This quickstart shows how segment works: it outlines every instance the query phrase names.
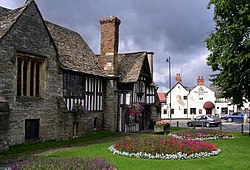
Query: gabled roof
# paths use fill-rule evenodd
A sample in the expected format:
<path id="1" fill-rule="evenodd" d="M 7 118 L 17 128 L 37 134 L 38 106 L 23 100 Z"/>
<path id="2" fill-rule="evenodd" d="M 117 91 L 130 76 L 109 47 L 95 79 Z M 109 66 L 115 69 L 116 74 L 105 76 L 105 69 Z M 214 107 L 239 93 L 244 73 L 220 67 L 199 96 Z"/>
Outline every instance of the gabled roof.
<path id="1" fill-rule="evenodd" d="M 98 59 L 86 43 L 79 34 L 71 30 L 64 28 L 60 26 L 46 21 L 47 22 L 45 22 L 58 50 L 59 56 L 59 60 L 62 65 L 62 69 L 63 68 L 67 70 L 75 71 L 99 76 L 105 76 L 105 74 L 103 70 L 98 64 Z"/>
<path id="2" fill-rule="evenodd" d="M 193 93 L 198 93 L 196 92 L 200 93 L 203 93 L 203 91 L 209 91 L 215 94 L 215 92 L 209 88 L 204 85 L 198 85 L 195 87 L 191 90 L 190 89 L 190 94 Z"/>
<path id="3" fill-rule="evenodd" d="M 98 66 L 98 60 L 95 55 L 86 43 L 79 34 L 75 32 L 54 24 L 45 21 L 45 23 L 58 51 L 59 56 L 59 60 L 63 69 L 74 71 L 100 76 L 105 76 L 102 68 Z M 31 3 L 31 2 L 36 3 L 32 0 L 28 0 L 23 7 L 12 10 L 0 7 L 0 39 L 10 30 L 12 26 L 23 12 Z"/>
<path id="4" fill-rule="evenodd" d="M 105 73 L 98 63 L 98 59 L 96 56 L 79 34 L 73 31 L 52 23 L 44 21 L 53 40 L 58 51 L 60 64 L 63 69 L 73 71 L 94 75 L 106 77 Z M 127 53 L 118 55 L 118 72 L 120 75 L 120 82 L 124 83 L 137 82 L 140 75 L 149 75 L 150 81 L 152 79 L 151 74 L 147 72 L 150 68 L 146 68 L 149 63 L 148 60 L 147 52 L 143 52 Z M 10 10 L 2 7 L 0 7 L 0 38 L 5 35 L 15 22 L 22 13 L 31 2 L 36 3 L 32 0 L 28 0 L 24 6 L 20 8 L 14 10 Z M 145 64 L 145 70 L 143 70 L 144 62 Z"/>
<path id="5" fill-rule="evenodd" d="M 172 92 L 172 88 L 173 90 L 178 84 L 182 86 L 185 90 L 190 91 L 188 88 L 189 87 L 184 86 L 181 82 L 175 82 L 177 83 L 173 86 L 172 87 L 167 93 L 168 94 L 171 90 Z"/>
<path id="6" fill-rule="evenodd" d="M 141 72 L 144 62 L 147 58 L 147 52 L 134 52 L 136 53 L 132 53 L 120 54 L 118 56 L 118 63 L 120 78 L 120 82 L 124 83 L 135 82 L 137 81 L 141 73 Z"/>
<path id="7" fill-rule="evenodd" d="M 11 27 L 22 13 L 24 11 L 28 4 L 25 4 L 23 7 L 15 9 L 16 10 L 5 9 L 7 8 L 0 7 L 0 15 L 1 13 L 0 20 L 0 38 L 1 38 L 8 32 Z"/>

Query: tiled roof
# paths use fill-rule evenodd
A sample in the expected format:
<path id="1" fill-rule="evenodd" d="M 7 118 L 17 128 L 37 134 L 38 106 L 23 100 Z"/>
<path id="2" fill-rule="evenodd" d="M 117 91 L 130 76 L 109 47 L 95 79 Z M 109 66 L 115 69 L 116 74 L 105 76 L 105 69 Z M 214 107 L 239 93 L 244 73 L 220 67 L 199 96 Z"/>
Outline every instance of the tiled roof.
<path id="1" fill-rule="evenodd" d="M 104 70 L 98 64 L 98 59 L 97 57 L 78 33 L 55 24 L 45 21 L 45 23 L 50 33 L 57 48 L 59 56 L 59 60 L 62 68 L 68 70 L 94 75 L 101 76 L 106 76 Z M 147 59 L 147 52 L 137 52 L 135 53 L 127 53 L 118 55 L 118 71 L 120 75 L 120 82 L 125 83 L 132 82 L 136 82 L 140 76 L 144 61 Z M 5 9 L 7 8 L 0 7 L 0 39 L 8 31 L 25 9 L 32 1 L 27 1 L 23 7 L 13 10 Z"/>
<path id="2" fill-rule="evenodd" d="M 74 71 L 100 76 L 105 76 L 102 68 L 98 66 L 98 60 L 97 58 L 87 44 L 78 33 L 64 28 L 60 26 L 47 22 L 45 22 L 51 35 L 58 50 L 59 56 L 59 60 L 61 64 L 62 68 Z M 30 5 L 32 1 L 27 1 L 23 7 L 13 10 L 7 9 L 0 6 L 0 39 L 4 36 L 12 26 L 28 5 Z"/>
<path id="3" fill-rule="evenodd" d="M 11 10 L 0 6 L 0 13 L 1 15 L 5 13 L 12 11 Z"/>
<path id="4" fill-rule="evenodd" d="M 7 9 L 2 7 L 0 7 L 0 38 L 2 38 L 8 31 L 15 22 L 17 19 L 19 17 L 26 7 L 26 5 L 20 8 L 18 8 L 14 10 Z"/>
<path id="5" fill-rule="evenodd" d="M 211 87 L 207 87 L 214 92 L 215 92 L 215 96 L 218 97 L 222 97 L 222 93 L 220 89 L 219 88 L 212 85 L 209 86 Z"/>
<path id="6" fill-rule="evenodd" d="M 168 94 L 161 92 L 159 92 L 158 94 L 157 92 L 160 102 L 165 102 L 166 100 L 166 95 Z"/>
<path id="7" fill-rule="evenodd" d="M 79 34 L 71 30 L 70 30 L 49 22 L 45 22 L 52 37 L 58 49 L 60 63 L 61 63 L 63 68 L 66 69 L 74 71 L 81 72 L 88 74 L 96 75 L 101 76 L 105 76 L 103 69 L 98 65 L 98 59 L 86 43 Z"/>
<path id="8" fill-rule="evenodd" d="M 118 58 L 118 62 L 120 78 L 120 82 L 125 83 L 132 82 L 136 82 L 138 79 L 143 65 L 144 61 L 147 56 L 147 53 L 145 52 L 136 52 L 138 53 L 133 53 L 119 54 Z"/>

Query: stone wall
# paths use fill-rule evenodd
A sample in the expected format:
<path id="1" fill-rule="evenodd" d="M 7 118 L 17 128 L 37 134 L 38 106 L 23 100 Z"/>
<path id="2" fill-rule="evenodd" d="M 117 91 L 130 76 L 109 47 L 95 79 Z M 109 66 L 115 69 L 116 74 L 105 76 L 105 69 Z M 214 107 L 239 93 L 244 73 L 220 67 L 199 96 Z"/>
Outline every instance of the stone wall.
<path id="1" fill-rule="evenodd" d="M 82 136 L 88 134 L 90 134 L 103 131 L 103 116 L 102 112 L 89 112 L 83 115 L 78 115 L 76 120 L 79 124 L 77 131 L 77 136 Z"/>
<path id="2" fill-rule="evenodd" d="M 11 27 L 5 36 L 0 39 L 0 96 L 3 96 L 8 104 L 9 111 L 2 109 L 1 114 L 0 149 L 4 149 L 14 145 L 25 143 L 25 125 L 27 120 L 38 120 L 39 124 L 39 140 L 68 139 L 73 136 L 73 126 L 74 122 L 79 122 L 78 131 L 78 136 L 100 131 L 117 131 L 118 96 L 117 89 L 117 81 L 113 75 L 104 85 L 103 89 L 104 93 L 103 100 L 103 112 L 90 112 L 83 116 L 75 117 L 72 113 L 68 112 L 66 106 L 63 96 L 63 75 L 59 65 L 59 57 L 55 46 L 49 34 L 39 11 L 34 2 L 31 2 Z M 36 56 L 44 58 L 44 74 L 42 96 L 40 97 L 17 96 L 17 54 L 32 56 Z M 115 32 L 116 36 L 115 40 L 115 53 L 117 53 L 118 47 L 118 33 Z M 119 22 L 116 25 L 116 31 L 118 31 Z M 117 57 L 116 54 L 111 54 L 113 57 Z M 112 68 L 112 72 L 117 68 Z M 114 62 L 115 66 L 118 63 Z"/>
<path id="3" fill-rule="evenodd" d="M 117 85 L 117 81 L 114 79 L 108 79 L 104 88 L 105 89 L 104 102 L 104 108 L 103 113 L 104 111 L 104 117 L 103 121 L 104 130 L 115 131 L 117 130 L 117 115 L 118 109 L 117 105 L 119 100 L 118 98 Z"/>
<path id="4" fill-rule="evenodd" d="M 64 110 L 58 107 L 58 103 L 62 98 L 62 91 L 63 77 L 59 67 L 57 51 L 38 10 L 35 4 L 31 3 L 24 11 L 23 13 L 12 26 L 12 27 L 5 36 L 1 38 L 0 45 L 0 96 L 3 96 L 9 104 L 10 109 L 9 126 L 8 137 L 7 139 L 10 146 L 23 143 L 25 142 L 25 120 L 32 119 L 39 119 L 39 139 L 44 140 L 68 138 L 72 135 L 69 113 L 64 109 Z M 17 78 L 16 74 L 17 70 L 16 61 L 17 52 L 41 57 L 44 57 L 44 67 L 45 73 L 43 97 L 34 98 L 20 98 L 16 97 L 16 86 Z"/>
<path id="5" fill-rule="evenodd" d="M 9 106 L 5 99 L 0 96 L 0 152 L 2 152 L 8 150 L 9 146 L 8 144 L 7 137 L 8 133 L 7 133 L 9 129 L 9 118 L 10 114 L 9 113 Z"/>

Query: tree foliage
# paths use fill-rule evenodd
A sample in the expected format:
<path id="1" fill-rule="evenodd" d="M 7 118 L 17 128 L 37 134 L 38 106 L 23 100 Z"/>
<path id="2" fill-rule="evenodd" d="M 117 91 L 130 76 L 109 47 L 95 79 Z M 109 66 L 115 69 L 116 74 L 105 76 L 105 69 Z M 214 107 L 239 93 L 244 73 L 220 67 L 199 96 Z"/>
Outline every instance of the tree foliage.
<path id="1" fill-rule="evenodd" d="M 208 6 L 208 10 L 213 8 L 214 12 L 215 31 L 211 33 L 205 41 L 207 43 L 207 47 L 210 53 L 207 59 L 207 62 L 214 72 L 212 76 L 211 80 L 215 86 L 219 87 L 222 92 L 222 96 L 226 98 L 233 98 L 233 104 L 237 104 L 242 106 L 244 99 L 250 99 L 250 0 L 210 0 Z"/>

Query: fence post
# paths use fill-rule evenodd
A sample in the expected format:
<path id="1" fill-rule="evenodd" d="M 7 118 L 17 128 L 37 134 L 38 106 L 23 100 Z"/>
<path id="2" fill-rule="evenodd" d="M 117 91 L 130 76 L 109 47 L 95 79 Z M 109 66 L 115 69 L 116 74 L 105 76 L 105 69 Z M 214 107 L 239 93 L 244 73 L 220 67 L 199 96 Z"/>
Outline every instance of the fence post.
<path id="1" fill-rule="evenodd" d="M 222 129 L 222 124 L 220 124 L 220 132 Z"/>
<path id="2" fill-rule="evenodd" d="M 177 127 L 179 127 L 179 121 L 177 121 Z"/>
<path id="3" fill-rule="evenodd" d="M 244 128 L 242 123 L 241 126 L 241 133 L 243 133 L 243 128 Z"/>

